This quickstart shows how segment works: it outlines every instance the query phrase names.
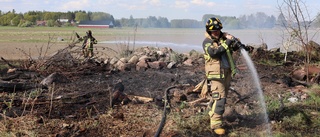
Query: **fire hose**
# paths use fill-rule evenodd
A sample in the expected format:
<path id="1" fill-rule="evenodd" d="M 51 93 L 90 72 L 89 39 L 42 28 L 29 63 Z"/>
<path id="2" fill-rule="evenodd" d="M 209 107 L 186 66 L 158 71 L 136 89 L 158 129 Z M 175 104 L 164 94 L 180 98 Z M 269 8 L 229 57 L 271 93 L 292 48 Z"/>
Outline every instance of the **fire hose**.
<path id="1" fill-rule="evenodd" d="M 153 136 L 155 137 L 159 137 L 165 124 L 166 120 L 167 109 L 170 109 L 170 104 L 168 96 L 168 94 L 171 89 L 183 86 L 189 86 L 189 84 L 183 84 L 181 85 L 177 85 L 171 86 L 166 89 L 164 93 L 164 105 L 163 112 L 160 124 L 159 125 L 158 129 L 155 135 Z"/>

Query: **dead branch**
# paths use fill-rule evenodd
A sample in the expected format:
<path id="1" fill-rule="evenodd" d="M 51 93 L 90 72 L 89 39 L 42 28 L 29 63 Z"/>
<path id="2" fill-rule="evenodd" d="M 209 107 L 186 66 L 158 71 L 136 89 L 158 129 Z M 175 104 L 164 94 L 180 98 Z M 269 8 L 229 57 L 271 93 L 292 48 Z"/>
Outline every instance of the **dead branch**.
<path id="1" fill-rule="evenodd" d="M 133 98 L 131 100 L 133 101 L 145 103 L 152 102 L 154 101 L 154 99 L 149 97 L 137 96 L 133 95 L 129 95 L 128 94 L 129 98 Z"/>
<path id="2" fill-rule="evenodd" d="M 7 60 L 2 57 L 1 56 L 1 60 L 3 60 L 9 67 L 14 68 L 18 68 L 7 61 Z"/>
<path id="3" fill-rule="evenodd" d="M 307 86 L 308 87 L 312 85 L 312 84 L 306 81 L 301 81 L 291 77 L 292 81 L 296 82 L 304 86 Z"/>
<path id="4" fill-rule="evenodd" d="M 201 98 L 197 99 L 193 101 L 188 102 L 186 103 L 190 106 L 195 106 L 195 105 L 200 103 L 204 101 L 207 101 L 208 103 L 208 99 L 206 98 Z"/>
<path id="5" fill-rule="evenodd" d="M 20 73 L 16 73 L 14 74 L 6 77 L 2 77 L 1 80 L 7 81 L 8 81 L 19 78 L 19 76 L 22 74 Z M 1 81 L 0 82 L 1 84 Z"/>
<path id="6" fill-rule="evenodd" d="M 1 91 L 10 92 L 24 91 L 27 90 L 34 88 L 41 87 L 39 84 L 37 84 L 30 82 L 15 82 L 1 81 L 0 79 L 0 89 Z"/>

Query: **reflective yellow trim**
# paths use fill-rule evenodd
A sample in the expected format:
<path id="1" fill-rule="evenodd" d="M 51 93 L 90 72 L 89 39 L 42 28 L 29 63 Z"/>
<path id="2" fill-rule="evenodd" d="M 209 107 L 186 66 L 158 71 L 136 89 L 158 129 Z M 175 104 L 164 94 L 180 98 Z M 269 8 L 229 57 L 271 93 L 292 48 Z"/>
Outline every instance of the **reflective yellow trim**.
<path id="1" fill-rule="evenodd" d="M 211 127 L 218 125 L 221 125 L 222 123 L 222 121 L 220 120 L 211 120 L 210 123 Z"/>
<path id="2" fill-rule="evenodd" d="M 232 78 L 236 73 L 236 69 L 233 58 L 229 49 L 226 49 L 226 51 L 228 59 L 229 64 L 231 68 L 232 74 Z M 225 41 L 227 40 L 221 40 L 222 45 L 221 43 L 221 45 L 224 47 L 228 47 L 228 46 Z"/>
<path id="3" fill-rule="evenodd" d="M 229 50 L 228 45 L 226 45 L 225 41 L 221 41 L 221 46 L 223 46 L 228 52 Z"/>
<path id="4" fill-rule="evenodd" d="M 217 79 L 224 78 L 224 75 L 223 74 L 219 74 L 213 75 L 206 74 L 207 79 Z"/>
<path id="5" fill-rule="evenodd" d="M 217 101 L 214 101 L 214 104 L 212 106 L 210 111 L 209 112 L 210 120 L 211 118 L 214 114 L 214 111 L 216 107 L 217 102 L 216 104 Z M 212 122 L 212 121 L 211 120 L 211 122 Z"/>
<path id="6" fill-rule="evenodd" d="M 208 49 L 211 45 L 212 47 L 212 44 L 208 43 L 206 44 L 205 45 L 205 51 L 204 58 L 206 63 L 212 61 L 212 59 L 208 53 Z M 214 74 L 208 75 L 210 74 L 206 73 L 206 77 L 209 79 L 217 79 L 224 78 L 224 75 L 222 74 L 223 75 L 219 74 Z"/>

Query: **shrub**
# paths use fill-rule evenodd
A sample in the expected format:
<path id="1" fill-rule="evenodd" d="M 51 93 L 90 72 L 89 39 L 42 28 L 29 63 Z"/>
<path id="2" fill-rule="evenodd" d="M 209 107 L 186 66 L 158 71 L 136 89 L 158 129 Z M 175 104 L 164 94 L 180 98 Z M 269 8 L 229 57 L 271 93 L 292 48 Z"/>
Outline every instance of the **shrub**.
<path id="1" fill-rule="evenodd" d="M 33 23 L 29 21 L 20 21 L 19 25 L 17 26 L 22 27 L 32 27 L 33 25 Z"/>

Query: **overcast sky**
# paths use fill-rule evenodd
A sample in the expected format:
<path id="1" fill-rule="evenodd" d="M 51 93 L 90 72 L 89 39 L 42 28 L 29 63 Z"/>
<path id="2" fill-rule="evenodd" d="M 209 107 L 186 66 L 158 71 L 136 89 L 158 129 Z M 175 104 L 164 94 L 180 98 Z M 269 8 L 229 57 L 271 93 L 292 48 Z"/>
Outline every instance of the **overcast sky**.
<path id="1" fill-rule="evenodd" d="M 0 0 L 0 10 L 4 12 L 10 11 L 14 8 L 17 13 L 24 13 L 30 11 L 46 11 L 63 12 L 81 10 L 95 12 L 105 12 L 113 15 L 115 19 L 129 18 L 131 14 L 134 18 L 145 18 L 149 16 L 164 17 L 168 18 L 169 20 L 176 19 L 193 19 L 200 20 L 204 14 L 213 14 L 225 16 L 233 16 L 238 17 L 241 15 L 246 15 L 253 14 L 257 12 L 263 12 L 269 15 L 273 15 L 277 17 L 279 15 L 279 11 L 277 8 L 278 2 L 283 0 Z M 313 17 L 320 12 L 320 0 L 301 0 L 306 2 L 310 15 Z"/>

